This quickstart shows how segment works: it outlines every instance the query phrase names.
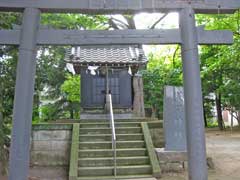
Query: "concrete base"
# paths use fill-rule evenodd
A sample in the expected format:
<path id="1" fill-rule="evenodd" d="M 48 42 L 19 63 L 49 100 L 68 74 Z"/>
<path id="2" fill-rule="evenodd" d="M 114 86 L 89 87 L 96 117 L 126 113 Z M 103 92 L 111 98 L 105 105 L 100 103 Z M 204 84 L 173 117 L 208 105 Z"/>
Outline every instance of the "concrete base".
<path id="1" fill-rule="evenodd" d="M 156 152 L 159 160 L 160 166 L 162 170 L 162 172 L 181 172 L 185 170 L 186 170 L 187 158 L 187 152 L 181 151 L 167 151 L 163 148 L 156 148 Z"/>
<path id="2" fill-rule="evenodd" d="M 157 148 L 155 149 L 158 157 L 161 169 L 163 173 L 170 172 L 182 172 L 187 170 L 188 168 L 188 163 L 187 152 L 181 151 L 168 151 L 163 148 Z M 213 169 L 215 168 L 214 163 L 211 157 L 207 157 L 207 163 L 208 169 Z"/>

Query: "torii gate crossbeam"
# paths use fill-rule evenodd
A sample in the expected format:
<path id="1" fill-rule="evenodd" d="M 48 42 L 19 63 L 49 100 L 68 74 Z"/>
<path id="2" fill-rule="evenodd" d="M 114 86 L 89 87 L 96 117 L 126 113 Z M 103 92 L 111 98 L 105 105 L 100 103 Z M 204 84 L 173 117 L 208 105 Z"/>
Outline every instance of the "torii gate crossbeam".
<path id="1" fill-rule="evenodd" d="M 232 13 L 240 7 L 240 0 L 37 0 L 1 0 L 0 5 L 0 10 L 7 11 L 23 11 L 27 7 L 32 8 L 36 8 L 41 9 L 42 12 L 58 13 L 59 12 L 78 13 L 101 14 L 114 14 L 118 13 L 121 14 L 125 14 L 143 12 L 150 12 L 148 13 L 157 12 L 161 12 L 178 11 L 182 9 L 186 8 L 190 5 L 192 9 L 194 9 L 195 13 L 213 14 L 222 13 Z"/>
<path id="2" fill-rule="evenodd" d="M 104 30 L 65 30 L 43 29 L 39 29 L 37 35 L 37 45 L 102 45 L 139 44 L 151 45 L 156 44 L 182 44 L 181 34 L 179 29 L 167 29 L 145 30 L 116 30 L 112 31 Z M 198 44 L 202 45 L 213 44 L 233 44 L 233 32 L 226 30 L 215 31 L 217 30 L 206 31 L 203 26 L 197 27 Z M 7 45 L 19 45 L 21 30 L 0 30 L 0 44 Z"/>
<path id="3" fill-rule="evenodd" d="M 189 163 L 189 180 L 207 180 L 206 154 L 204 128 L 203 121 L 202 98 L 200 73 L 198 53 L 198 44 L 203 43 L 210 44 L 211 40 L 207 39 L 209 31 L 200 31 L 196 28 L 195 21 L 195 13 L 211 13 L 215 14 L 220 13 L 232 13 L 240 7 L 240 0 L 142 0 L 50 0 L 0 0 L 0 11 L 15 11 L 24 12 L 23 21 L 21 31 L 14 30 L 10 31 L 0 31 L 0 35 L 13 33 L 14 37 L 4 37 L 0 36 L 0 44 L 20 44 L 15 93 L 13 120 L 12 140 L 10 154 L 10 180 L 26 180 L 28 175 L 29 163 L 30 138 L 32 115 L 32 109 L 34 86 L 34 79 L 36 64 L 36 48 L 37 44 L 43 44 L 51 41 L 54 45 L 61 44 L 74 44 L 70 37 L 65 39 L 59 38 L 62 34 L 67 34 L 72 32 L 66 31 L 65 32 L 56 30 L 59 36 L 51 37 L 49 41 L 40 36 L 43 30 L 38 28 L 39 22 L 40 12 L 49 12 L 53 13 L 58 12 L 87 13 L 97 14 L 118 13 L 156 12 L 176 11 L 180 12 L 180 29 L 174 32 L 177 38 L 176 43 L 182 44 L 182 50 L 184 77 L 184 89 L 186 109 L 188 159 Z M 228 37 L 221 38 L 221 36 L 216 37 L 215 35 L 211 38 L 216 44 L 221 43 L 226 44 L 231 43 L 233 35 L 228 32 L 216 32 Z M 149 32 L 144 32 L 142 37 L 140 31 L 137 31 L 139 36 L 132 39 L 134 43 L 144 40 L 149 43 L 153 37 L 147 36 Z M 158 37 L 159 43 L 163 42 L 162 37 L 165 37 L 164 44 L 171 44 L 175 42 L 172 38 L 168 39 L 170 35 L 166 36 L 171 31 L 167 31 L 164 36 L 159 36 L 159 32 L 155 32 L 155 38 Z M 91 44 L 105 44 L 113 42 L 114 37 L 109 34 L 106 41 L 98 42 L 95 41 Z M 130 38 L 128 33 L 123 36 L 118 38 L 119 42 L 129 44 L 124 36 Z M 81 44 L 84 38 L 80 38 L 76 44 Z M 50 30 L 45 33 L 54 33 Z M 151 43 L 158 44 L 156 41 Z M 94 37 L 90 35 L 89 38 Z"/>

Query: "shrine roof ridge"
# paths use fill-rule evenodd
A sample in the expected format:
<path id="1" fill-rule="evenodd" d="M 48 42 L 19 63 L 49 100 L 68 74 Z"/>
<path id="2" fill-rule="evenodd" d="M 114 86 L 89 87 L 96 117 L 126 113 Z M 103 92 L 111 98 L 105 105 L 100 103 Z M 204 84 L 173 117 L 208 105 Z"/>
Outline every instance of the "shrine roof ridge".
<path id="1" fill-rule="evenodd" d="M 97 45 L 93 46 L 76 46 L 68 49 L 66 53 L 65 61 L 70 62 L 74 64 L 127 64 L 146 64 L 147 62 L 147 58 L 144 53 L 144 51 L 141 46 L 142 45 L 108 45 L 110 46 L 104 45 Z"/>

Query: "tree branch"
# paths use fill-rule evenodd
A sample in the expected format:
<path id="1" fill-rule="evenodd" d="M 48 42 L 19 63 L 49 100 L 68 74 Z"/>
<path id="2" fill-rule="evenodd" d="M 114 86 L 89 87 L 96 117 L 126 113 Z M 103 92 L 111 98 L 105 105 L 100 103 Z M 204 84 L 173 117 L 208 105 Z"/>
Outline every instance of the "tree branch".
<path id="1" fill-rule="evenodd" d="M 124 17 L 128 24 L 128 29 L 136 29 L 135 21 L 134 20 L 134 16 L 125 15 L 122 17 Z"/>
<path id="2" fill-rule="evenodd" d="M 175 60 L 177 53 L 178 49 L 179 51 L 180 46 L 178 44 L 177 47 L 174 52 L 172 60 L 173 62 L 173 67 L 175 67 Z"/>
<path id="3" fill-rule="evenodd" d="M 161 17 L 151 26 L 150 25 L 150 29 L 154 29 L 158 23 L 159 23 L 169 14 L 167 13 L 165 14 Z"/>
<path id="4" fill-rule="evenodd" d="M 110 18 L 110 19 L 112 22 L 113 23 L 117 26 L 117 24 L 118 22 L 119 24 L 123 29 L 123 27 L 127 29 L 129 28 L 129 25 L 122 21 L 113 17 Z M 119 27 L 118 28 L 119 30 Z M 117 22 L 117 23 L 116 23 L 116 22 Z"/>
<path id="5" fill-rule="evenodd" d="M 114 29 L 119 29 L 119 28 L 116 23 L 111 19 L 113 18 L 111 18 L 107 21 L 109 22 L 109 26 L 113 28 Z"/>

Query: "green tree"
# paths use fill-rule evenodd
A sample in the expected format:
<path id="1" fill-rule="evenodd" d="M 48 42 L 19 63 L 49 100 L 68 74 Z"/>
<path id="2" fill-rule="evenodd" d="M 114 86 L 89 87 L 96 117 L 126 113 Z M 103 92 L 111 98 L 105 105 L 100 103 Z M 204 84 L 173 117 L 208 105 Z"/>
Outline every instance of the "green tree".
<path id="1" fill-rule="evenodd" d="M 79 111 L 74 114 L 79 114 L 80 109 L 79 107 L 79 103 L 70 101 L 66 96 L 65 92 L 61 90 L 62 84 L 64 84 L 65 80 L 69 82 L 72 80 L 67 79 L 68 72 L 66 68 L 65 55 L 67 49 L 71 47 L 68 46 L 41 46 L 38 52 L 37 71 L 35 89 L 33 118 L 35 122 L 45 121 L 50 120 L 62 118 L 74 118 L 73 111 Z M 104 16 L 94 16 L 78 14 L 43 14 L 41 17 L 41 23 L 45 28 L 64 29 L 76 29 L 80 30 L 84 29 L 88 30 L 93 29 L 106 29 L 108 26 L 108 19 Z M 42 105 L 41 103 L 41 99 L 46 102 L 47 100 L 49 103 Z M 79 88 L 79 85 L 74 88 Z M 39 112 L 43 113 L 41 116 Z"/>
<path id="2" fill-rule="evenodd" d="M 179 52 L 179 48 L 176 46 L 167 46 L 158 54 L 150 54 L 149 57 L 149 62 L 146 70 L 142 71 L 144 84 L 144 94 L 145 104 L 146 106 L 151 108 L 152 110 L 152 116 L 155 117 L 162 118 L 163 107 L 164 89 L 165 85 L 180 86 L 182 85 L 182 72 L 180 56 Z M 176 51 L 172 57 L 170 52 L 174 52 Z M 166 51 L 170 53 L 165 53 L 165 55 L 163 55 Z"/>
<path id="3" fill-rule="evenodd" d="M 231 111 L 235 111 L 237 115 L 239 111 L 239 79 L 240 79 L 239 75 L 240 65 L 239 60 L 240 54 L 239 49 L 240 43 L 240 18 L 239 11 L 232 15 L 211 15 L 207 16 L 199 15 L 197 18 L 199 24 L 206 24 L 206 29 L 229 29 L 233 31 L 234 35 L 234 44 L 231 46 L 224 46 L 226 45 L 219 46 L 215 45 L 209 46 L 201 46 L 201 70 L 202 74 L 203 90 L 205 97 L 205 101 L 207 101 L 207 98 L 210 93 L 215 93 L 215 101 L 217 112 L 218 125 L 220 129 L 224 128 L 222 113 L 223 108 L 231 109 Z"/>
<path id="4" fill-rule="evenodd" d="M 0 172 L 1 173 L 7 173 L 8 150 L 10 143 L 10 137 L 9 139 L 11 123 L 12 115 L 12 111 L 14 94 L 15 78 L 16 74 L 17 54 L 17 47 L 15 46 L 0 46 L 0 162 L 3 166 L 3 172 Z M 0 29 L 7 29 L 14 28 L 14 24 L 16 25 L 20 24 L 21 20 L 21 18 L 20 14 L 14 13 L 0 13 Z"/>
<path id="5" fill-rule="evenodd" d="M 73 75 L 68 75 L 67 78 L 63 84 L 62 83 L 61 90 L 65 96 L 65 97 L 68 101 L 68 103 L 70 114 L 70 118 L 79 118 L 80 102 L 80 77 L 79 75 L 71 76 Z"/>

